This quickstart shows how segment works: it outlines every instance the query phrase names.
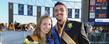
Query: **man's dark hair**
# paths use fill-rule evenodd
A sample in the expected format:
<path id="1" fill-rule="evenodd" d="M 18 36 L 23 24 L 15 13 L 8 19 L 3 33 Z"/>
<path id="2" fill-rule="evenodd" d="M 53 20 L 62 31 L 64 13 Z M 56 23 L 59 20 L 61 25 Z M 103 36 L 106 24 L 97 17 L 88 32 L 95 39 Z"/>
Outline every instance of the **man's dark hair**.
<path id="1" fill-rule="evenodd" d="M 57 2 L 54 7 L 56 7 L 58 5 L 64 5 L 66 7 L 62 2 Z"/>

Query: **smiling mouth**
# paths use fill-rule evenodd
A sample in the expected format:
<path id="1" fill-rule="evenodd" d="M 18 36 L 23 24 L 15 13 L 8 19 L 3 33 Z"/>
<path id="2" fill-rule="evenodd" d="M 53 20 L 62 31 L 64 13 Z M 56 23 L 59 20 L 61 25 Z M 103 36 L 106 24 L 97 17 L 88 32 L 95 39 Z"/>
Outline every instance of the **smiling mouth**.
<path id="1" fill-rule="evenodd" d="M 56 19 L 59 21 L 61 21 L 61 19 Z"/>
<path id="2" fill-rule="evenodd" d="M 57 16 L 62 16 L 64 14 L 57 14 Z"/>

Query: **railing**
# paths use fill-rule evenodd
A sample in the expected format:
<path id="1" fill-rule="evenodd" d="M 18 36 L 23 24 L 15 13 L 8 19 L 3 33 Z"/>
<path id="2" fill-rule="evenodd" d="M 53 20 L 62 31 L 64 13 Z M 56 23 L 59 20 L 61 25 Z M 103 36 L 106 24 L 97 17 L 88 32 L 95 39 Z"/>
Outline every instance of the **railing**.
<path id="1" fill-rule="evenodd" d="M 91 44 L 109 44 L 109 33 L 105 33 L 99 32 L 101 33 L 88 33 L 88 37 L 90 41 Z"/>

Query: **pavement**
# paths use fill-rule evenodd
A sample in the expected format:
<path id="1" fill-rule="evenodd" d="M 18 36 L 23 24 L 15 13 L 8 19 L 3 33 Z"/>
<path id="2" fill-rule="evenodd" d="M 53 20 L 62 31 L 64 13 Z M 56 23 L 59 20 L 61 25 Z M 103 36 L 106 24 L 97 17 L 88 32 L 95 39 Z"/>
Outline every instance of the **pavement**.
<path id="1" fill-rule="evenodd" d="M 24 31 L 4 31 L 0 32 L 0 44 L 22 44 L 27 35 L 29 35 L 30 32 Z"/>

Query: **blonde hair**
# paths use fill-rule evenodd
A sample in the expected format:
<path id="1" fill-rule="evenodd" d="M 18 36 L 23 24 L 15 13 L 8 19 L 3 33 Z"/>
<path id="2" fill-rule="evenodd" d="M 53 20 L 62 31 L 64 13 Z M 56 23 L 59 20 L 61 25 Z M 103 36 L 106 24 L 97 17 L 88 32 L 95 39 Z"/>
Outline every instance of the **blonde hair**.
<path id="1" fill-rule="evenodd" d="M 47 18 L 51 19 L 51 23 L 53 21 L 52 20 L 50 16 L 45 15 L 41 17 L 40 18 L 37 23 L 35 30 L 33 33 L 33 35 L 35 35 L 39 37 L 41 39 L 40 33 L 41 31 L 41 24 L 43 20 L 43 19 Z M 46 36 L 48 37 L 51 33 L 51 29 L 50 29 L 50 30 Z M 51 26 L 52 29 L 52 23 Z"/>

